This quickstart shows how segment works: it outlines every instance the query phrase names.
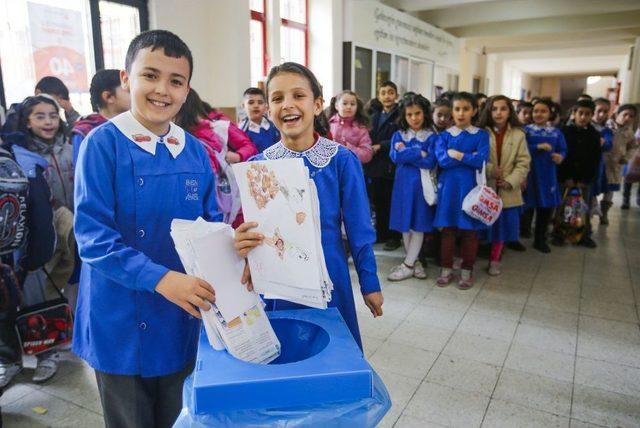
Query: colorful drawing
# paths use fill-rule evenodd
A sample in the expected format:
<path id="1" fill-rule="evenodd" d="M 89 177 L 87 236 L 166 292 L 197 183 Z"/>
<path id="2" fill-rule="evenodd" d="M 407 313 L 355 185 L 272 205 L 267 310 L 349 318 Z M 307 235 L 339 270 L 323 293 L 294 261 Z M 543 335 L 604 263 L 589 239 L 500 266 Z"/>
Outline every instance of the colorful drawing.
<path id="1" fill-rule="evenodd" d="M 281 234 L 279 228 L 276 228 L 273 237 L 265 237 L 264 242 L 270 247 L 275 249 L 280 259 L 284 261 L 284 256 L 285 252 L 289 253 L 293 256 L 305 262 L 309 260 L 309 256 L 307 250 L 301 248 L 284 239 Z"/>
<path id="2" fill-rule="evenodd" d="M 271 200 L 275 199 L 279 191 L 288 202 L 288 207 L 295 215 L 297 224 L 301 225 L 306 220 L 306 213 L 295 209 L 294 206 L 302 206 L 305 189 L 289 188 L 281 184 L 273 171 L 263 164 L 256 164 L 251 165 L 247 170 L 247 176 L 250 193 L 259 209 L 264 209 Z"/>

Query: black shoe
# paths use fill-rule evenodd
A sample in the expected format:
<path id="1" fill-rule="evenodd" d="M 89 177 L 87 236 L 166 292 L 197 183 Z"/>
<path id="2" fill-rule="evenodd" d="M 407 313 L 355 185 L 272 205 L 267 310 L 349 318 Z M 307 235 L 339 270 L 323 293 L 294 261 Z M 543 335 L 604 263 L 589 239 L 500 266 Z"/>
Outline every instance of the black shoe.
<path id="1" fill-rule="evenodd" d="M 549 246 L 546 242 L 542 241 L 544 242 L 534 242 L 533 247 L 535 249 L 545 254 L 547 254 L 551 252 L 551 250 Z"/>
<path id="2" fill-rule="evenodd" d="M 504 245 L 508 248 L 514 251 L 522 252 L 526 251 L 526 247 L 520 242 L 518 241 L 514 241 L 512 242 L 508 242 Z"/>
<path id="3" fill-rule="evenodd" d="M 596 242 L 591 238 L 587 236 L 584 236 L 578 243 L 578 245 L 583 246 L 589 248 L 596 248 L 597 246 Z"/>
<path id="4" fill-rule="evenodd" d="M 604 215 L 600 217 L 600 224 L 603 225 L 609 225 L 608 215 Z"/>
<path id="5" fill-rule="evenodd" d="M 630 209 L 630 205 L 629 201 L 624 201 L 621 206 L 622 211 L 623 210 L 627 210 Z"/>
<path id="6" fill-rule="evenodd" d="M 553 237 L 551 243 L 552 245 L 560 247 L 565 245 L 565 240 L 559 237 Z"/>
<path id="7" fill-rule="evenodd" d="M 389 239 L 385 244 L 383 248 L 386 251 L 392 251 L 400 247 L 402 245 L 401 244 L 400 240 L 396 239 Z"/>
<path id="8" fill-rule="evenodd" d="M 531 238 L 533 235 L 531 230 L 521 230 L 520 232 L 520 236 L 523 238 Z"/>

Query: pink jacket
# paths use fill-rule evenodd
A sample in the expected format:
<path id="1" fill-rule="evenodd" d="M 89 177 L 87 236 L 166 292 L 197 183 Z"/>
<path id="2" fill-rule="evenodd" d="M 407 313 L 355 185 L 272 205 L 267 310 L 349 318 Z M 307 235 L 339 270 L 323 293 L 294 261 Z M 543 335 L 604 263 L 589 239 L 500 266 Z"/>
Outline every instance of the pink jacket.
<path id="1" fill-rule="evenodd" d="M 241 161 L 245 161 L 258 153 L 258 151 L 255 145 L 246 134 L 241 130 L 226 116 L 222 113 L 217 111 L 212 111 L 209 115 L 209 119 L 214 120 L 224 120 L 230 122 L 228 129 L 228 144 L 229 150 L 234 152 L 241 156 Z"/>
<path id="2" fill-rule="evenodd" d="M 363 164 L 369 162 L 372 158 L 373 154 L 372 147 L 372 143 L 368 131 L 366 127 L 357 123 L 351 118 L 343 118 L 336 114 L 330 118 L 330 129 L 334 140 L 354 152 L 359 159 Z"/>

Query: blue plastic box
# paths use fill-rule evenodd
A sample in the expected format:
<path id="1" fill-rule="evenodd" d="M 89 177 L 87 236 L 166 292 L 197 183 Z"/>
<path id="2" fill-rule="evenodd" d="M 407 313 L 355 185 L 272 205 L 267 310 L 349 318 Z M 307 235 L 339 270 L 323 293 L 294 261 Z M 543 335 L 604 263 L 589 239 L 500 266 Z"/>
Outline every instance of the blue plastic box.
<path id="1" fill-rule="evenodd" d="M 343 401 L 355 401 L 371 397 L 373 393 L 373 372 L 349 331 L 337 309 L 330 308 L 326 310 L 313 309 L 278 311 L 268 313 L 273 327 L 281 343 L 282 349 L 281 356 L 269 365 L 252 364 L 238 360 L 225 351 L 216 351 L 209 344 L 205 334 L 201 334 L 193 383 L 195 414 L 211 413 L 247 409 L 264 409 L 311 405 Z"/>

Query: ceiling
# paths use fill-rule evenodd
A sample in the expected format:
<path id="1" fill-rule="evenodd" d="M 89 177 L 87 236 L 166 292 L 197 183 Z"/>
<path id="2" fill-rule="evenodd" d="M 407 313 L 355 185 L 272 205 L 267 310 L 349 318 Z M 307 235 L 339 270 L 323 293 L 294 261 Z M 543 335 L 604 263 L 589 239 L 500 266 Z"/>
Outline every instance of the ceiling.
<path id="1" fill-rule="evenodd" d="M 385 4 L 401 10 L 464 39 L 468 48 L 488 54 L 494 54 L 530 75 L 546 75 L 580 73 L 615 73 L 623 62 L 630 47 L 640 35 L 640 0 L 382 0 Z"/>

